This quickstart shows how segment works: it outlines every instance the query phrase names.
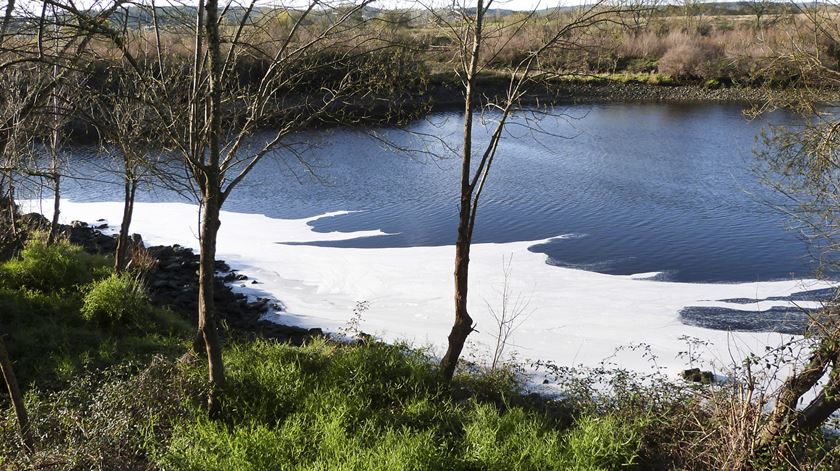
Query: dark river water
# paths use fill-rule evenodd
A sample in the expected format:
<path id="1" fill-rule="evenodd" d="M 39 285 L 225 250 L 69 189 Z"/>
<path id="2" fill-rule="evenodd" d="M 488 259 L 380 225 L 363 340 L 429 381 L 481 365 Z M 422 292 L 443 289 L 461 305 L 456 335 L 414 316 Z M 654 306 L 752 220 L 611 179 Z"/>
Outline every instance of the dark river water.
<path id="1" fill-rule="evenodd" d="M 780 197 L 761 185 L 754 171 L 756 138 L 765 125 L 794 119 L 780 114 L 756 121 L 745 120 L 738 105 L 619 104 L 578 106 L 555 110 L 553 116 L 518 115 L 503 140 L 479 210 L 475 241 L 498 243 L 566 236 L 531 248 L 549 255 L 550 263 L 613 274 L 664 272 L 663 279 L 691 282 L 758 281 L 810 276 L 813 271 L 806 246 L 790 228 L 790 221 L 770 205 Z M 440 143 L 447 142 L 457 150 L 461 125 L 459 114 L 437 114 L 404 130 L 384 129 L 374 133 L 340 129 L 308 132 L 295 136 L 295 143 L 264 160 L 226 202 L 225 210 L 266 214 L 278 218 L 308 217 L 345 209 L 355 213 L 313 221 L 314 231 L 353 231 L 379 229 L 391 235 L 319 244 L 340 247 L 403 247 L 453 244 L 456 231 L 459 160 Z M 65 196 L 78 201 L 120 200 L 121 187 L 115 183 L 83 181 L 65 184 Z M 70 153 L 85 165 L 75 165 L 81 175 L 101 166 L 101 159 L 80 148 Z M 138 196 L 143 201 L 178 201 L 178 195 L 155 189 Z M 479 141 L 486 142 L 489 132 L 478 123 L 476 130 Z M 116 181 L 115 177 L 102 173 L 98 179 Z"/>

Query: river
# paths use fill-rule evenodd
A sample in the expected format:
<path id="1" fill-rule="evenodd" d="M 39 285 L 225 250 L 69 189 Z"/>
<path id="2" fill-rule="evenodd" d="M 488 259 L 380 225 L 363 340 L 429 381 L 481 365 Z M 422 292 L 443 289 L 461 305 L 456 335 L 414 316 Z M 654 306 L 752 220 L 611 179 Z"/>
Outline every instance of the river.
<path id="1" fill-rule="evenodd" d="M 818 296 L 797 294 L 829 286 L 809 279 L 814 269 L 806 244 L 790 229 L 791 221 L 773 206 L 782 199 L 760 183 L 755 171 L 756 138 L 764 127 L 794 120 L 781 113 L 750 122 L 736 105 L 612 104 L 565 107 L 547 115 L 517 114 L 505 135 L 480 206 L 476 230 L 471 308 L 479 326 L 478 345 L 491 343 L 492 322 L 488 307 L 500 302 L 503 260 L 512 260 L 511 288 L 527 301 L 529 317 L 517 334 L 522 356 L 597 363 L 622 344 L 646 342 L 670 365 L 678 365 L 679 337 L 686 335 L 717 342 L 719 351 L 730 349 L 734 330 L 752 347 L 776 343 L 801 329 L 804 318 L 798 307 L 815 307 Z M 457 217 L 459 114 L 437 113 L 404 129 L 355 130 L 333 129 L 298 133 L 287 146 L 264 159 L 225 204 L 218 254 L 261 282 L 239 287 L 251 295 L 269 295 L 285 304 L 273 316 L 283 322 L 337 329 L 348 320 L 357 301 L 369 301 L 362 328 L 384 337 L 440 347 L 451 324 L 451 264 Z M 103 171 L 103 157 L 86 147 L 70 149 L 74 172 L 92 179 L 65 183 L 65 217 L 92 220 L 104 216 L 112 226 L 119 223 L 119 204 L 122 189 L 117 176 Z M 170 190 L 152 189 L 140 193 L 135 229 L 151 241 L 196 246 L 196 209 Z M 477 140 L 486 143 L 489 131 L 479 123 L 476 127 Z"/>

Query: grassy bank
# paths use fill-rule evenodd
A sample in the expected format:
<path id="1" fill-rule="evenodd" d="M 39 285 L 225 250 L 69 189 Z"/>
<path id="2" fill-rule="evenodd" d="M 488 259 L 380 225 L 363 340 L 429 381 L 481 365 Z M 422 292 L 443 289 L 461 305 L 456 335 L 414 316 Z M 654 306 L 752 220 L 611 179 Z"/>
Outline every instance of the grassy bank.
<path id="1" fill-rule="evenodd" d="M 34 440 L 32 451 L 23 448 L 8 397 L 0 395 L 0 469 L 103 470 L 328 470 L 526 470 L 701 469 L 786 467 L 777 457 L 751 456 L 742 441 L 754 418 L 745 416 L 731 387 L 682 384 L 659 374 L 641 376 L 622 371 L 555 369 L 559 395 L 551 399 L 528 393 L 516 366 L 495 370 L 466 365 L 451 384 L 441 381 L 435 357 L 408 345 L 362 342 L 349 345 L 319 338 L 301 347 L 228 331 L 224 359 L 227 370 L 222 417 L 210 420 L 205 410 L 206 366 L 202 357 L 190 353 L 193 328 L 166 309 L 149 304 L 140 274 L 113 275 L 105 261 L 65 242 L 50 246 L 35 238 L 16 258 L 0 264 L 0 320 L 20 382 L 24 385 Z M 834 469 L 840 462 L 834 437 L 794 437 L 784 459 L 795 459 L 802 469 Z"/>
<path id="2" fill-rule="evenodd" d="M 6 468 L 104 469 L 264 470 L 279 469 L 421 469 L 498 470 L 521 469 L 615 469 L 639 466 L 647 417 L 627 417 L 616 414 L 576 416 L 560 404 L 519 395 L 514 381 L 504 375 L 462 376 L 452 385 L 441 384 L 434 364 L 425 355 L 407 348 L 376 343 L 347 346 L 317 340 L 301 348 L 273 342 L 232 343 L 224 353 L 229 370 L 224 418 L 210 421 L 199 404 L 203 374 L 200 362 L 173 363 L 159 358 L 137 374 L 122 367 L 80 377 L 66 388 L 52 393 L 30 392 L 27 401 L 38 429 L 37 453 L 27 454 L 14 446 L 13 425 L 8 415 L 3 422 Z"/>
<path id="3" fill-rule="evenodd" d="M 117 277 L 111 273 L 110 259 L 85 253 L 81 248 L 62 241 L 50 247 L 40 236 L 29 241 L 18 257 L 0 264 L 0 332 L 7 334 L 6 344 L 22 384 L 49 389 L 61 388 L 83 372 L 131 360 L 146 359 L 155 354 L 183 352 L 186 344 L 183 340 L 190 327 L 168 310 L 151 306 L 142 291 L 131 296 L 131 287 L 142 289 L 132 274 Z"/>

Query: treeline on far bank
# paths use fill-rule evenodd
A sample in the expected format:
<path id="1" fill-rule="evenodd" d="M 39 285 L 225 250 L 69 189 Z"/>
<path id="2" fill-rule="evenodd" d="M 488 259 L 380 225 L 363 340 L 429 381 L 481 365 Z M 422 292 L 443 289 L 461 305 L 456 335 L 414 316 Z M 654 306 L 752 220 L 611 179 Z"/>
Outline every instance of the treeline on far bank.
<path id="1" fill-rule="evenodd" d="M 813 79 L 801 66 L 801 54 L 818 54 L 829 68 L 840 71 L 840 48 L 830 32 L 815 32 L 803 9 L 767 7 L 763 12 L 741 5 L 738 10 L 664 7 L 643 7 L 612 25 L 599 25 L 569 34 L 574 47 L 562 47 L 543 53 L 540 59 L 538 79 L 531 80 L 529 97 L 538 96 L 541 103 L 582 101 L 685 100 L 720 100 L 721 93 L 692 93 L 625 92 L 621 86 L 696 87 L 701 90 L 734 89 L 724 100 L 761 101 L 751 90 L 766 88 L 776 90 L 831 87 L 830 83 Z M 433 15 L 418 9 L 369 11 L 349 21 L 341 40 L 329 47 L 320 47 L 290 62 L 283 79 L 273 84 L 274 118 L 266 118 L 264 127 L 287 121 L 284 111 L 300 112 L 301 103 L 322 101 L 342 83 L 353 82 L 361 90 L 332 105 L 334 113 L 320 113 L 316 121 L 321 125 L 400 125 L 436 109 L 451 109 L 463 102 L 454 60 L 459 46 L 446 29 L 442 15 Z M 480 101 L 488 102 L 505 94 L 511 72 L 540 44 L 551 23 L 565 20 L 562 14 L 529 17 L 527 12 L 500 12 L 486 20 L 492 33 L 484 39 L 488 53 L 478 73 L 487 92 Z M 239 88 L 244 92 L 257 87 L 275 59 L 272 54 L 281 48 L 295 10 L 286 10 L 286 17 L 275 11 L 246 37 L 254 44 L 254 53 L 235 55 L 226 87 Z M 157 34 L 149 29 L 150 15 L 135 8 L 124 26 L 136 28 L 125 47 L 130 50 L 151 49 L 159 41 L 168 67 L 158 73 L 186 74 L 193 59 L 183 45 L 191 39 L 191 30 L 174 20 L 166 21 L 166 15 L 184 14 L 180 10 L 159 9 L 161 28 Z M 130 66 L 114 52 L 93 46 L 90 62 L 81 61 L 83 74 L 79 74 L 93 100 L 102 92 L 117 93 L 131 75 L 122 69 Z M 78 139 L 96 139 L 95 125 L 79 110 L 69 124 Z M 154 53 L 137 53 L 141 67 L 154 66 Z M 33 78 L 25 74 L 18 77 L 23 88 Z M 825 14 L 829 22 L 838 12 L 829 9 Z"/>
<path id="2" fill-rule="evenodd" d="M 319 50 L 306 59 L 293 61 L 284 72 L 287 80 L 280 80 L 273 86 L 269 113 L 261 119 L 259 126 L 267 128 L 277 127 L 308 108 L 313 108 L 330 99 L 330 92 L 352 82 L 359 91 L 330 106 L 328 110 L 319 112 L 313 123 L 318 126 L 356 126 L 401 125 L 426 114 L 432 107 L 433 100 L 430 96 L 429 74 L 425 65 L 403 47 L 389 47 L 372 50 Z M 85 64 L 83 73 L 78 74 L 81 84 L 73 91 L 87 96 L 81 99 L 76 98 L 65 115 L 68 138 L 77 142 L 97 142 L 105 132 L 100 128 L 105 124 L 91 102 L 107 106 L 108 101 L 133 100 L 139 108 L 144 106 L 144 100 L 155 100 L 161 97 L 144 96 L 150 87 L 136 83 L 136 76 L 126 69 L 132 65 L 100 56 Z M 225 88 L 239 91 L 243 94 L 253 93 L 272 64 L 271 60 L 243 55 L 234 58 Z M 173 54 L 163 70 L 158 67 L 154 58 L 144 57 L 138 67 L 154 69 L 156 74 L 188 74 L 191 63 L 187 56 Z M 171 99 L 184 101 L 170 109 L 187 109 L 185 89 L 171 94 Z M 31 77 L 22 75 L 17 85 L 24 88 Z M 243 123 L 247 118 L 247 110 L 242 110 L 237 119 Z M 236 108 L 238 103 L 231 103 L 230 108 Z M 147 108 L 152 115 L 150 104 Z"/>

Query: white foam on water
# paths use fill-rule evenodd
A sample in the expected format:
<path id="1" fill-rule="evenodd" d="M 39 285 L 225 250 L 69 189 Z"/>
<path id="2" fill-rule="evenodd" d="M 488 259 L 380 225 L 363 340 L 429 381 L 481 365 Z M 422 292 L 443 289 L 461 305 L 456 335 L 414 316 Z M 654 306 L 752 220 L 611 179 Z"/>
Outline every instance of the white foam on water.
<path id="1" fill-rule="evenodd" d="M 545 241 L 473 244 L 470 269 L 470 311 L 478 329 L 470 338 L 479 354 L 488 354 L 496 327 L 486 303 L 499 307 L 504 280 L 503 259 L 510 259 L 510 291 L 528 302 L 527 318 L 511 339 L 520 359 L 547 360 L 560 365 L 595 366 L 615 353 L 617 347 L 638 343 L 649 344 L 660 365 L 673 372 L 686 367 L 686 360 L 677 357 L 687 346 L 681 336 L 691 336 L 711 343 L 700 352 L 705 359 L 728 365 L 750 351 L 763 352 L 766 345 L 775 346 L 792 338 L 779 333 L 725 332 L 681 324 L 678 313 L 685 306 L 717 306 L 754 311 L 791 303 L 777 302 L 742 305 L 713 301 L 736 298 L 762 299 L 831 286 L 827 281 L 799 280 L 729 284 L 678 283 L 647 280 L 652 274 L 617 276 L 548 265 L 546 255 L 529 251 L 528 247 Z M 282 301 L 283 311 L 270 313 L 268 317 L 283 323 L 335 331 L 347 324 L 358 301 L 370 303 L 362 318 L 361 329 L 389 341 L 406 340 L 442 354 L 453 319 L 453 247 L 369 248 L 336 248 L 285 244 L 280 242 L 336 241 L 384 234 L 378 231 L 314 233 L 308 222 L 345 212 L 294 220 L 223 211 L 216 256 L 259 283 L 239 282 L 236 289 L 253 296 L 266 296 Z M 142 235 L 147 245 L 176 244 L 198 248 L 198 206 L 181 203 L 136 203 L 131 230 Z M 115 202 L 81 203 L 62 201 L 61 221 L 79 220 L 91 223 L 103 217 L 111 225 L 119 225 L 123 205 Z M 628 370 L 649 371 L 651 364 L 637 352 L 621 351 L 612 360 Z M 49 213 L 51 205 L 29 200 L 24 207 Z"/>

